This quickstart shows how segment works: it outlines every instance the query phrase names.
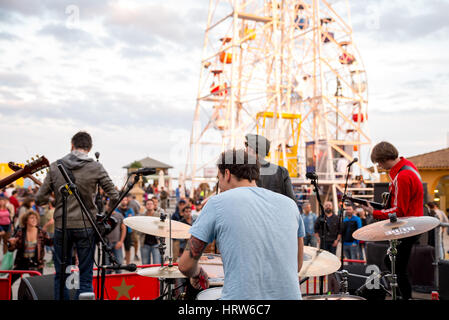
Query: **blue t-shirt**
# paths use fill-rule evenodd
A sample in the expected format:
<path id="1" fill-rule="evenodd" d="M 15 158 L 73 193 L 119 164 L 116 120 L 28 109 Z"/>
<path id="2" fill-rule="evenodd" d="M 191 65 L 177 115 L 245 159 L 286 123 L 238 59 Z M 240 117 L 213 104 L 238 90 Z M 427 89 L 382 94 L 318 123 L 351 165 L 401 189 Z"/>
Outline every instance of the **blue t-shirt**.
<path id="1" fill-rule="evenodd" d="M 316 213 L 312 212 L 309 212 L 308 216 L 303 213 L 301 215 L 302 218 L 304 223 L 305 231 L 307 235 L 312 235 L 315 233 L 314 228 L 314 227 L 317 217 Z"/>
<path id="2" fill-rule="evenodd" d="M 301 295 L 298 278 L 298 266 L 297 261 L 298 247 L 297 242 L 299 237 L 305 237 L 304 225 L 296 204 L 292 199 L 264 188 L 254 187 L 239 187 L 224 192 L 209 199 L 190 230 L 191 235 L 205 242 L 209 243 L 216 239 L 222 257 L 225 279 L 221 299 L 261 300 L 266 299 L 301 299 Z"/>
<path id="3" fill-rule="evenodd" d="M 114 210 L 122 215 L 124 219 L 125 218 L 130 217 L 135 215 L 134 212 L 134 210 L 128 207 L 126 210 L 126 211 L 119 207 Z M 127 226 L 127 233 L 130 233 L 134 230 L 131 227 Z"/>
<path id="4" fill-rule="evenodd" d="M 343 236 L 342 234 L 343 240 L 342 238 L 344 246 L 345 245 L 349 245 L 358 244 L 358 240 L 354 239 L 352 236 L 353 232 L 362 227 L 362 223 L 360 218 L 356 215 L 352 215 L 352 217 L 351 218 L 345 217 L 343 221 Z"/>

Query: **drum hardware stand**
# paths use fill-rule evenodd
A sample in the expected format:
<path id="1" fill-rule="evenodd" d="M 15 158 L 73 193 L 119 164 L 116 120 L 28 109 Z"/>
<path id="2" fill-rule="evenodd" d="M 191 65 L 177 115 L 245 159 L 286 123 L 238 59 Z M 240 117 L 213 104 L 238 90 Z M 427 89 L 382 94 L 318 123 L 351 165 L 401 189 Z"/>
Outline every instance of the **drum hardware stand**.
<path id="1" fill-rule="evenodd" d="M 107 252 L 112 265 L 107 266 L 103 264 L 100 268 L 102 277 L 101 282 L 102 285 L 100 295 L 100 300 L 104 300 L 104 288 L 106 272 L 106 269 L 112 269 L 119 270 L 117 269 L 135 270 L 135 265 L 131 264 L 127 266 L 123 266 L 119 265 L 115 258 L 115 257 L 104 238 L 104 228 L 99 228 L 83 201 L 78 191 L 77 185 L 72 181 L 62 163 L 58 161 L 57 166 L 67 184 L 61 186 L 59 190 L 61 193 L 63 201 L 62 205 L 63 209 L 62 224 L 62 247 L 63 249 L 62 256 L 64 260 L 61 262 L 60 279 L 60 300 L 64 300 L 64 289 L 65 269 L 67 257 L 66 256 L 67 241 L 66 236 L 66 216 L 67 200 L 69 195 L 74 195 L 80 207 L 82 214 L 87 217 L 88 220 L 93 229 L 97 239 L 101 242 L 103 251 L 103 263 Z M 118 205 L 121 199 L 110 212 L 109 215 L 111 215 L 113 211 Z M 135 183 L 138 181 L 139 177 L 135 177 Z M 120 198 L 123 199 L 127 192 Z M 99 222 L 103 221 L 97 220 Z"/>
<path id="2" fill-rule="evenodd" d="M 324 208 L 321 201 L 317 181 L 318 181 L 318 177 L 316 173 L 314 172 L 310 172 L 306 174 L 306 177 L 311 180 L 311 184 L 314 186 L 314 190 L 316 195 L 320 210 L 320 214 L 318 218 L 320 227 L 320 249 L 325 250 L 325 246 L 327 227 L 327 217 L 324 211 Z M 323 295 L 324 287 L 324 276 L 320 276 L 319 279 L 319 285 L 320 295 Z"/>
<path id="3" fill-rule="evenodd" d="M 171 230 L 171 217 L 169 214 L 169 255 L 165 258 L 165 250 L 166 248 L 165 237 L 159 237 L 160 241 L 159 248 L 161 263 L 161 268 L 164 268 L 165 259 L 168 258 L 168 264 L 167 268 L 173 267 L 172 243 Z M 174 288 L 175 279 L 161 278 L 160 285 L 160 296 L 155 300 L 160 300 L 167 295 L 167 300 L 173 300 L 173 292 L 181 287 Z M 168 215 L 161 211 L 160 221 L 164 223 Z M 167 293 L 164 292 L 167 291 Z"/>
<path id="4" fill-rule="evenodd" d="M 392 300 L 397 300 L 397 291 L 398 285 L 396 271 L 396 263 L 397 249 L 397 245 L 401 242 L 396 239 L 392 239 L 394 240 L 389 240 L 390 245 L 387 251 L 387 255 L 388 255 L 391 262 L 391 278 L 390 282 L 392 293 Z M 397 222 L 397 217 L 395 213 L 388 215 L 391 223 L 393 223 Z"/>
<path id="5" fill-rule="evenodd" d="M 343 294 L 349 295 L 348 286 L 348 278 L 349 274 L 348 271 L 343 269 L 343 270 L 335 272 L 341 275 L 340 288 L 340 293 Z"/>

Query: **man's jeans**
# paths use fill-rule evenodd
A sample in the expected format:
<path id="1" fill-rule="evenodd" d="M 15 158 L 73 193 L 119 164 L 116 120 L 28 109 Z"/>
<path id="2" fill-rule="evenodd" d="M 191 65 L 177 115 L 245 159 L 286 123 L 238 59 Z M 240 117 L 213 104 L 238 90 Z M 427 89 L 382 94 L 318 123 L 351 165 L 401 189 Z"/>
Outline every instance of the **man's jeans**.
<path id="1" fill-rule="evenodd" d="M 344 255 L 347 258 L 345 259 L 350 259 L 355 260 L 359 259 L 359 251 L 358 244 L 348 245 L 345 244 L 343 247 Z M 348 264 L 352 264 L 351 262 Z"/>
<path id="2" fill-rule="evenodd" d="M 304 238 L 304 246 L 318 247 L 317 246 L 317 242 L 316 237 L 312 234 L 306 234 L 306 236 Z"/>
<path id="3" fill-rule="evenodd" d="M 78 266 L 79 270 L 79 282 L 76 274 L 66 274 L 64 286 L 64 300 L 69 300 L 68 284 L 73 289 L 77 289 L 76 292 L 75 299 L 78 300 L 80 294 L 86 292 L 93 292 L 93 287 L 92 283 L 93 279 L 93 268 L 95 247 L 94 230 L 91 228 L 81 228 L 77 229 L 66 229 L 66 243 L 67 247 L 66 256 L 66 266 L 72 265 L 73 248 L 76 248 L 79 264 Z M 54 299 L 59 301 L 60 297 L 59 287 L 60 283 L 60 272 L 62 260 L 62 230 L 56 228 L 54 236 L 54 262 L 55 268 L 54 291 Z M 74 278 L 75 281 L 70 281 Z"/>
<path id="4" fill-rule="evenodd" d="M 147 264 L 161 264 L 159 248 L 159 244 L 151 245 L 145 244 L 141 246 L 141 250 L 142 264 L 146 265 Z"/>

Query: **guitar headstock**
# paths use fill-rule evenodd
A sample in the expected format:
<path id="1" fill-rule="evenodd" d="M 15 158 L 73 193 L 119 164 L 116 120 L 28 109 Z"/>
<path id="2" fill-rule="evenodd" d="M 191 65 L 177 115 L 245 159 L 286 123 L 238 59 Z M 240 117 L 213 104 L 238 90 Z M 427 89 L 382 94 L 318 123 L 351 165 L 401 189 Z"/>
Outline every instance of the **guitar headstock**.
<path id="1" fill-rule="evenodd" d="M 13 162 L 9 162 L 8 165 L 9 168 L 15 172 L 22 169 L 23 167 L 19 164 Z"/>
<path id="2" fill-rule="evenodd" d="M 50 165 L 49 161 L 43 156 L 39 157 L 37 154 L 37 159 L 31 158 L 31 162 L 28 160 L 26 165 L 22 168 L 24 170 L 24 174 L 27 174 L 31 175 L 39 171 L 49 167 Z"/>

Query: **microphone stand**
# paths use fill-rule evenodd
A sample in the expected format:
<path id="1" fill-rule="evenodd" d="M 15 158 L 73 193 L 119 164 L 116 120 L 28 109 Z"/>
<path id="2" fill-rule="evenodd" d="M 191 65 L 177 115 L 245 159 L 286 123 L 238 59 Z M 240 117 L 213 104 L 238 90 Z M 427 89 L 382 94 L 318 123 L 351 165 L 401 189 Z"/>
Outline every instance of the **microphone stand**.
<path id="1" fill-rule="evenodd" d="M 104 207 L 102 197 L 100 191 L 100 186 L 101 185 L 97 184 L 97 193 L 95 199 L 95 203 L 97 207 L 98 211 L 98 215 L 97 216 L 101 215 L 104 209 Z M 105 257 L 106 256 L 102 255 L 102 251 L 100 245 L 98 245 L 97 255 L 97 261 L 102 261 L 102 265 L 105 265 L 106 261 L 105 262 Z M 98 268 L 97 271 L 97 279 L 100 279 L 100 274 L 103 270 L 103 268 Z M 95 156 L 98 163 L 99 159 L 100 153 L 96 151 Z M 97 281 L 97 292 L 100 292 L 100 281 Z"/>
<path id="2" fill-rule="evenodd" d="M 340 204 L 339 215 L 339 228 L 340 232 L 342 231 L 344 215 L 343 216 L 344 208 L 344 203 L 347 197 L 347 193 L 348 181 L 351 165 L 355 162 L 351 162 L 347 167 L 346 179 L 345 184 L 344 193 L 342 197 L 342 200 Z M 344 254 L 344 247 L 343 249 L 344 243 L 343 235 L 342 233 L 341 246 L 341 265 L 340 270 L 344 269 L 343 268 Z"/>
<path id="3" fill-rule="evenodd" d="M 325 215 L 324 208 L 321 201 L 318 186 L 317 180 L 318 180 L 317 176 L 315 175 L 316 178 L 309 178 L 311 179 L 311 183 L 314 187 L 315 192 L 319 206 L 320 212 L 319 219 L 318 217 L 320 228 L 320 249 L 325 250 L 325 246 L 327 227 L 327 216 Z M 319 279 L 319 283 L 320 295 L 323 295 L 324 287 L 324 276 L 320 276 Z"/>
<path id="4" fill-rule="evenodd" d="M 71 180 L 62 164 L 58 163 L 57 166 L 66 182 L 66 184 L 60 187 L 60 191 L 62 191 L 63 199 L 63 209 L 67 207 L 67 200 L 68 196 L 73 194 L 80 206 L 82 214 L 84 214 L 88 219 L 95 233 L 102 245 L 103 255 L 108 254 L 110 260 L 114 265 L 118 265 L 114 255 L 103 237 L 103 233 L 99 229 L 92 217 L 89 210 L 84 203 L 78 191 L 76 184 Z M 111 268 L 110 266 L 106 266 L 102 265 L 100 268 L 102 269 L 102 277 L 101 281 L 102 285 L 101 291 L 100 300 L 104 300 L 104 291 L 105 277 L 106 273 L 105 270 Z M 65 248 L 67 247 L 66 239 L 65 235 L 66 231 L 65 219 L 66 213 L 63 212 L 63 224 L 62 229 L 63 239 L 63 243 L 62 247 Z M 64 282 L 60 280 L 60 297 L 63 301 L 63 286 Z M 64 259 L 62 262 L 61 266 L 65 266 L 67 262 L 66 263 L 65 250 L 62 255 Z M 60 274 L 62 275 L 61 280 L 65 279 L 65 274 L 61 274 L 66 271 L 61 267 Z M 66 190 L 68 194 L 66 197 L 65 195 Z M 126 265 L 123 269 L 127 269 Z"/>

